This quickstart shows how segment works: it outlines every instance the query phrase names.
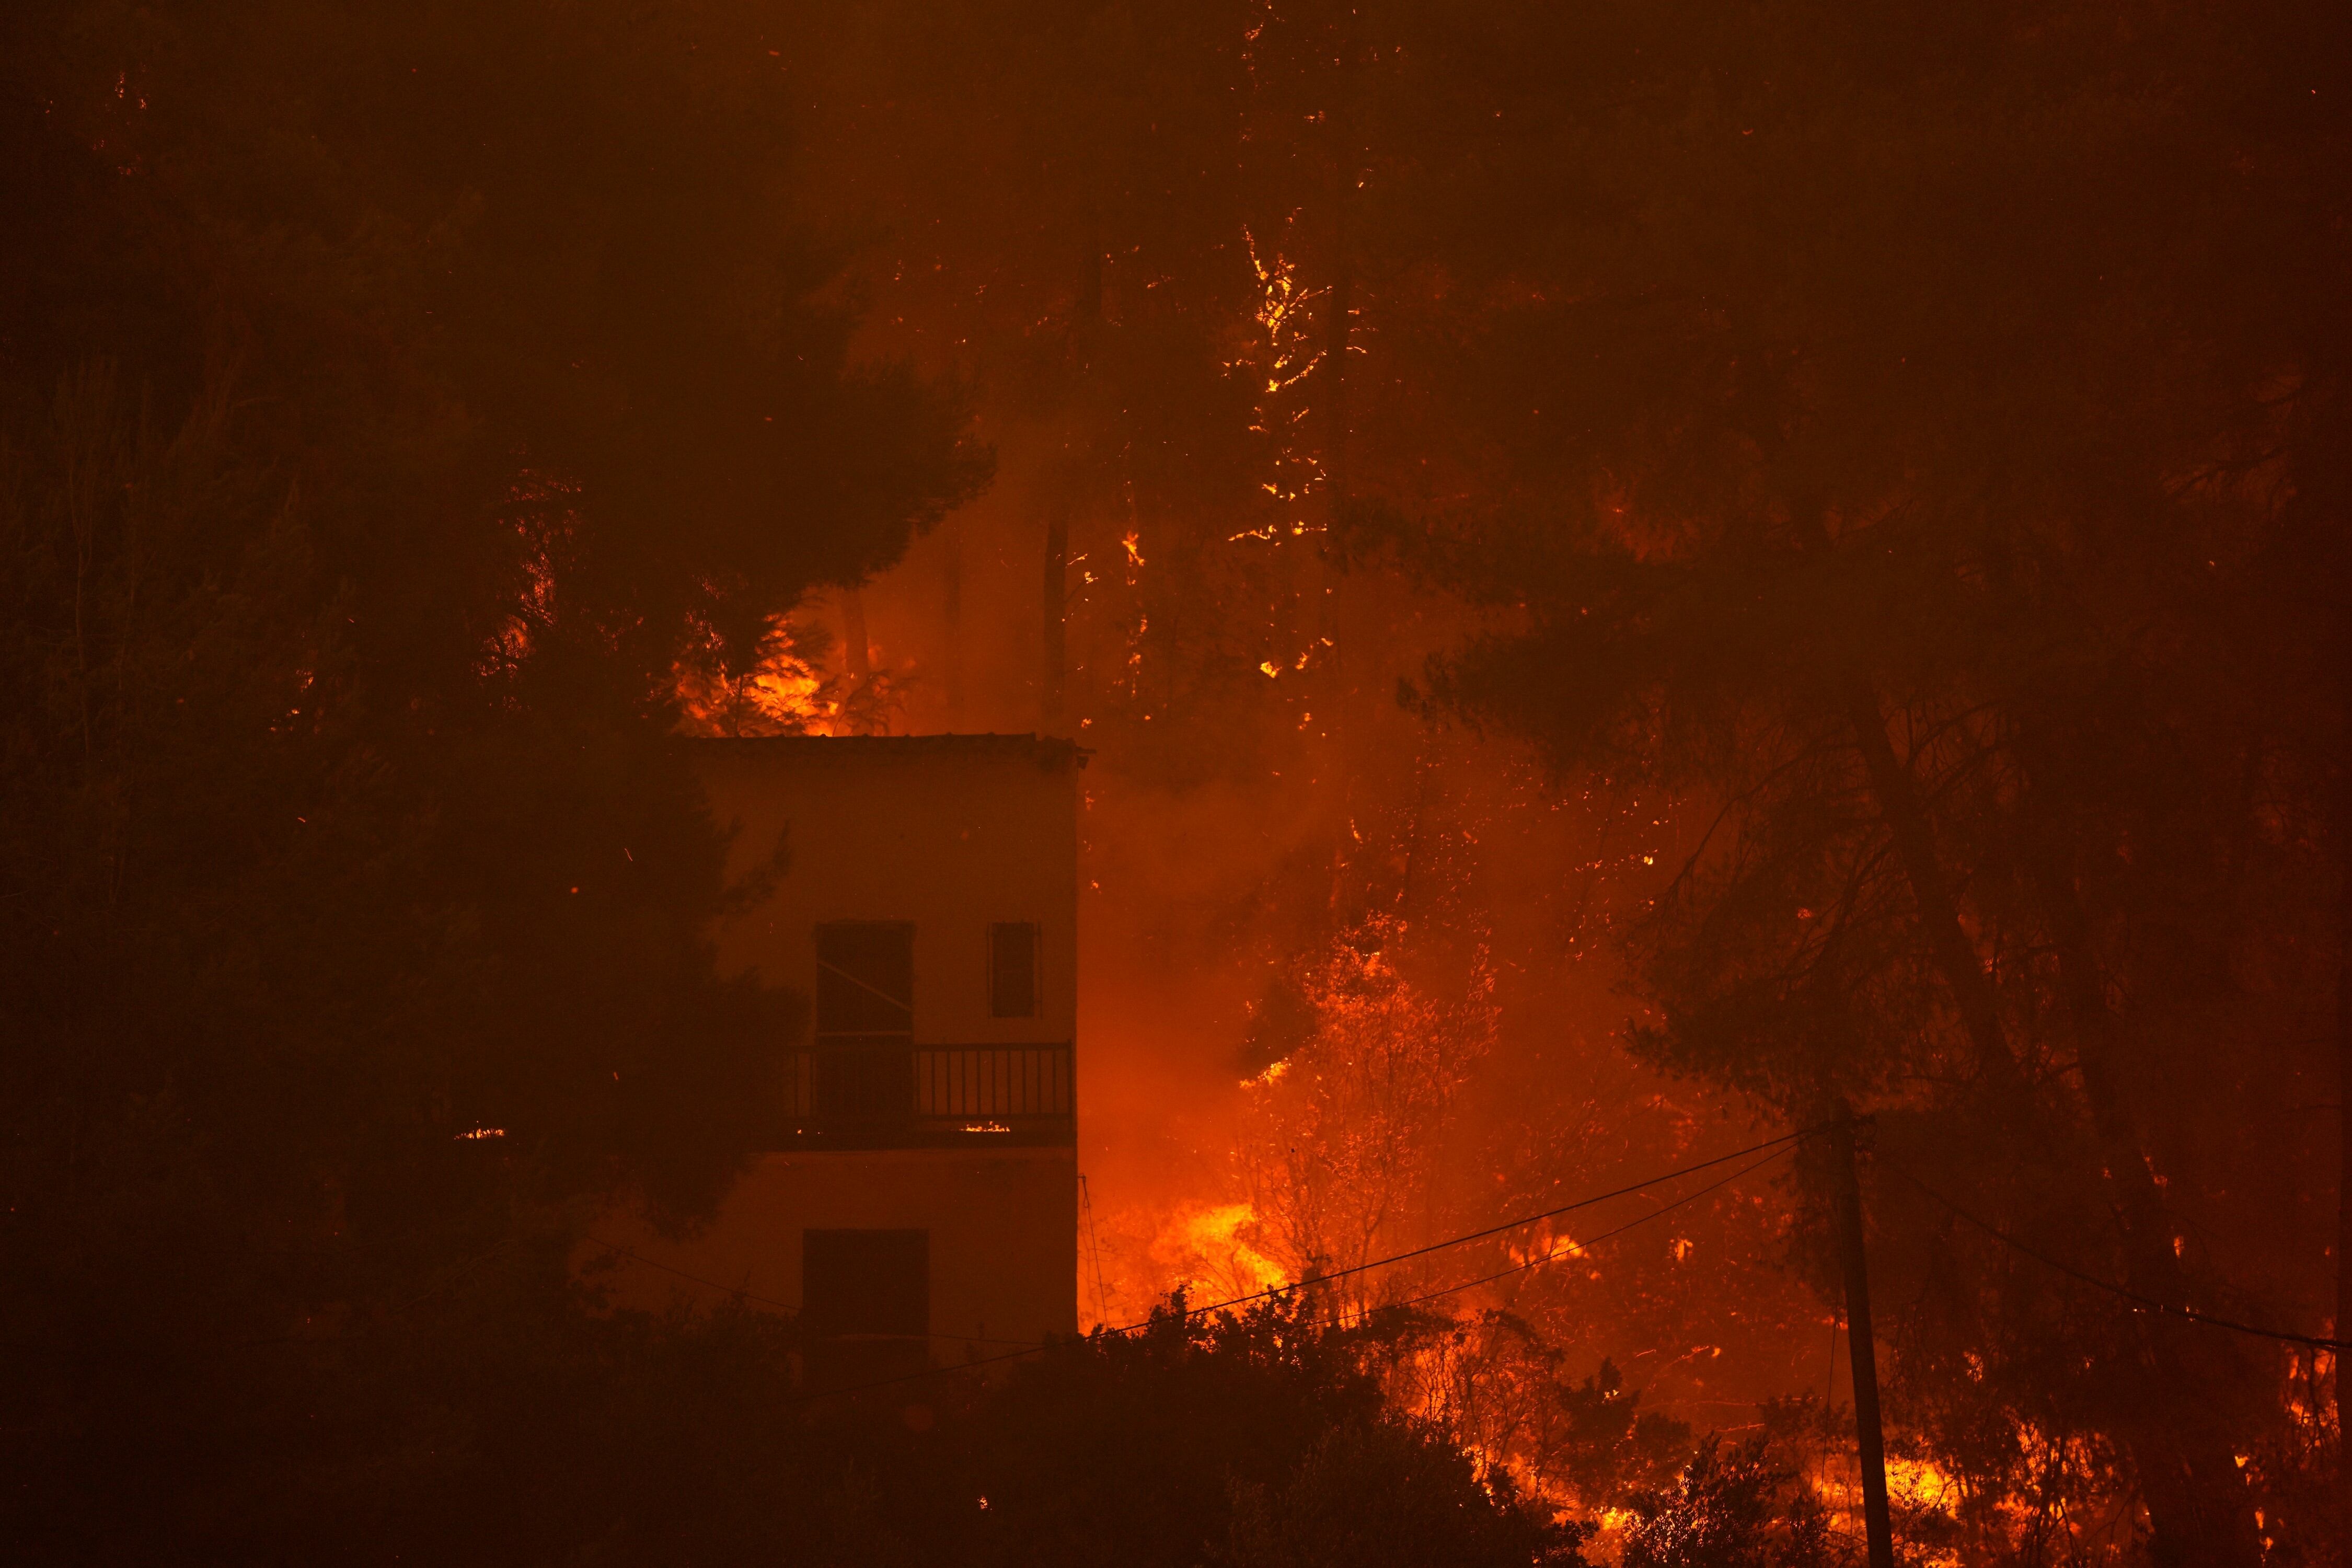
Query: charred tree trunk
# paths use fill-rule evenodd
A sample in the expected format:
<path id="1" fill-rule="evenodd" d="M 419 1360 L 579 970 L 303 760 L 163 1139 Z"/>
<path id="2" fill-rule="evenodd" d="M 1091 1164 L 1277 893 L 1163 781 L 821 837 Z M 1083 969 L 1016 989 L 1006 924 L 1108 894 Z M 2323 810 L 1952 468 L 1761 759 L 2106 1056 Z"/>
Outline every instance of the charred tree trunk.
<path id="1" fill-rule="evenodd" d="M 1069 521 L 1066 507 L 1057 506 L 1047 521 L 1042 588 L 1042 661 L 1040 676 L 1040 723 L 1045 732 L 1057 732 L 1064 725 L 1066 675 L 1067 597 L 1066 585 Z"/>
<path id="2" fill-rule="evenodd" d="M 1332 151 L 1330 202 L 1330 279 L 1323 324 L 1320 438 L 1321 453 L 1320 540 L 1302 540 L 1293 581 L 1300 604 L 1296 624 L 1300 653 L 1309 653 L 1328 632 L 1328 551 L 1350 493 L 1349 452 L 1350 338 L 1355 304 L 1351 212 L 1362 159 L 1357 126 L 1358 46 L 1354 8 L 1342 6 L 1338 22 L 1336 77 L 1328 117 Z"/>
<path id="3" fill-rule="evenodd" d="M 1847 716 L 1871 779 L 1873 792 L 1911 889 L 1921 931 L 1959 1013 L 1989 1088 L 2000 1096 L 2022 1096 L 2028 1090 L 2022 1068 L 2009 1048 L 2000 1019 L 1998 1003 L 1976 951 L 1960 922 L 1958 907 L 1943 874 L 1930 826 L 1906 766 L 1895 754 L 1876 695 L 1858 681 L 1847 697 Z"/>
<path id="4" fill-rule="evenodd" d="M 1962 925 L 1908 767 L 1895 756 L 1875 695 L 1858 683 L 1848 698 L 1848 717 L 1911 890 L 1922 931 L 1995 1094 L 2028 1094 L 2023 1070 L 2007 1045 L 1993 987 Z M 2149 1511 L 2155 1555 L 2160 1564 L 2209 1563 L 2256 1568 L 2262 1554 L 2243 1481 L 2228 1445 L 2200 1409 L 2170 1412 L 2187 1418 L 2179 1430 L 2170 1420 L 2138 1421 L 2126 1437 Z M 2070 1009 L 2086 1009 L 2076 1028 L 2085 1094 L 2109 1182 L 2118 1189 L 2127 1263 L 2140 1289 L 2160 1288 L 2167 1301 L 2185 1300 L 2185 1291 L 2151 1173 L 2117 1094 L 2109 1042 L 2112 1020 L 2081 952 L 2070 965 L 2062 958 L 2061 986 Z M 2140 1373 L 2156 1385 L 2161 1405 L 2199 1404 L 2193 1382 L 2168 1333 L 2143 1336 L 2147 1364 Z"/>
<path id="5" fill-rule="evenodd" d="M 1331 200 L 1331 280 L 1325 324 L 1324 467 L 1328 517 L 1335 518 L 1349 495 L 1349 349 L 1354 302 L 1350 213 L 1363 160 L 1356 126 L 1357 69 L 1352 8 L 1342 16 L 1338 70 L 1330 122 L 1334 151 Z"/>
<path id="6" fill-rule="evenodd" d="M 2336 1239 L 2336 1301 L 2331 1337 L 2340 1342 L 2352 1338 L 2352 636 L 2338 653 L 2345 753 L 2338 763 L 2336 849 L 2338 870 L 2339 966 L 2336 985 L 2336 1054 L 2338 1072 L 2339 1170 L 2338 1218 Z M 2352 1440 L 2347 1440 L 2345 1352 L 2331 1352 L 2333 1394 L 2338 1436 L 2338 1490 L 2344 1531 L 2352 1536 Z"/>
<path id="7" fill-rule="evenodd" d="M 950 527 L 945 541 L 942 601 L 945 699 L 950 730 L 957 729 L 963 721 L 965 692 L 963 631 L 963 558 L 961 533 Z"/>
<path id="8" fill-rule="evenodd" d="M 1076 323 L 1078 368 L 1082 374 L 1091 371 L 1097 333 L 1106 321 L 1105 250 L 1099 208 L 1090 197 L 1086 204 L 1087 252 L 1082 261 Z"/>
<path id="9" fill-rule="evenodd" d="M 1098 207 L 1090 196 L 1087 201 L 1087 248 L 1079 276 L 1079 296 L 1071 335 L 1073 435 L 1069 439 L 1047 520 L 1041 596 L 1040 730 L 1051 733 L 1064 732 L 1067 725 L 1070 531 L 1073 513 L 1094 503 L 1101 490 L 1102 428 L 1111 391 L 1097 363 L 1103 351 L 1109 305 L 1106 285 L 1106 252 Z"/>
<path id="10" fill-rule="evenodd" d="M 853 584 L 843 591 L 841 605 L 843 614 L 845 665 L 850 682 L 843 705 L 853 729 L 861 732 L 867 727 L 863 706 L 872 675 L 869 638 L 860 587 Z"/>
<path id="11" fill-rule="evenodd" d="M 2188 1340 L 2201 1331 L 2183 1322 L 2153 1322 L 2137 1318 L 2152 1406 L 2130 1441 L 2136 1468 L 2141 1470 L 2160 1559 L 2169 1540 L 2176 1562 L 2252 1563 L 2261 1561 L 2260 1540 L 2245 1483 L 2215 1412 L 2221 1394 L 2243 1377 L 2225 1344 Z M 2028 856 L 2050 919 L 2062 1003 L 2075 1042 L 2083 1089 L 2124 1241 L 2127 1282 L 2137 1290 L 2174 1305 L 2189 1305 L 2189 1279 L 2169 1241 L 2176 1231 L 2123 1093 L 2118 1025 L 2093 956 L 2089 924 L 2078 894 L 2045 832 L 2027 826 Z"/>

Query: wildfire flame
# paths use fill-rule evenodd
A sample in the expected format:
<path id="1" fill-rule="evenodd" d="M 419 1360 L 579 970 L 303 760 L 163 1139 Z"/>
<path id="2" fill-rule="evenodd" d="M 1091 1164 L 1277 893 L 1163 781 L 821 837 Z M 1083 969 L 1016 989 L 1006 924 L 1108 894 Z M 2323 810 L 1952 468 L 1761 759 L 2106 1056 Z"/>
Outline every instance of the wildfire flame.
<path id="1" fill-rule="evenodd" d="M 698 622 L 672 673 L 684 731 L 705 736 L 837 735 L 887 732 L 897 698 L 892 673 L 877 668 L 862 679 L 825 667 L 819 636 L 790 616 L 771 616 L 756 661 L 744 670 L 729 668 L 714 627 Z"/>
<path id="2" fill-rule="evenodd" d="M 1158 1279 L 1182 1288 L 1204 1287 L 1222 1295 L 1241 1296 L 1288 1284 L 1288 1272 L 1257 1247 L 1263 1226 L 1254 1205 L 1246 1202 L 1187 1205 L 1164 1226 L 1149 1250 Z"/>

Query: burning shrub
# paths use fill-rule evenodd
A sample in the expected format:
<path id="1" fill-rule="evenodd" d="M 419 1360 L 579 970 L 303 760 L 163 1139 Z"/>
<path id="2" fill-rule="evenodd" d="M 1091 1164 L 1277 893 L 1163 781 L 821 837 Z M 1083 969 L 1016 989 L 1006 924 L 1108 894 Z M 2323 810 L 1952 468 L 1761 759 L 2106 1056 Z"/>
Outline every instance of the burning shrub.
<path id="1" fill-rule="evenodd" d="M 1496 1020 L 1484 964 L 1474 965 L 1459 999 L 1431 993 L 1402 971 L 1405 922 L 1376 915 L 1335 941 L 1307 968 L 1297 987 L 1312 1012 L 1303 1042 L 1254 1079 L 1240 1158 L 1268 1251 L 1300 1279 L 1363 1263 L 1383 1239 L 1393 1241 L 1424 1208 L 1441 1131 L 1474 1064 L 1491 1048 Z"/>

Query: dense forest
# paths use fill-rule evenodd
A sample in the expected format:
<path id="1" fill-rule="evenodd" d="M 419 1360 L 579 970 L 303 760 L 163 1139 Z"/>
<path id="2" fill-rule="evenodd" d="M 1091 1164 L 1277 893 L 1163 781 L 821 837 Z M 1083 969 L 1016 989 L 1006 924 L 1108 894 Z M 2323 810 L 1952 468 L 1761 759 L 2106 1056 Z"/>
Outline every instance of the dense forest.
<path id="1" fill-rule="evenodd" d="M 1922 1563 L 2317 1564 L 2352 1542 L 2335 1349 L 2352 1305 L 2345 1076 L 2352 1047 L 2352 16 L 2312 0 L 1951 8 L 1400 0 L 891 4 L 44 0 L 0 20 L 0 1123 L 5 1123 L 0 1530 L 26 1561 L 1590 1563 L 1673 1568 L 1860 1562 L 1829 1146 L 1822 1138 L 1612 1254 L 1561 1229 L 1388 1271 L 1370 1261 L 1856 1110 L 1901 1560 Z M 1103 1331 L 994 1367 L 822 1400 L 793 1384 L 793 1323 L 723 1293 L 663 1316 L 612 1310 L 576 1247 L 616 1205 L 690 1232 L 754 1151 L 808 1000 L 719 970 L 710 923 L 750 896 L 680 755 L 679 734 L 988 728 L 1069 733 L 1096 752 L 1086 844 L 1108 1061 L 1091 1093 L 1152 1201 L 1232 1195 L 1174 1230 L 1146 1203 L 1084 1284 Z"/>

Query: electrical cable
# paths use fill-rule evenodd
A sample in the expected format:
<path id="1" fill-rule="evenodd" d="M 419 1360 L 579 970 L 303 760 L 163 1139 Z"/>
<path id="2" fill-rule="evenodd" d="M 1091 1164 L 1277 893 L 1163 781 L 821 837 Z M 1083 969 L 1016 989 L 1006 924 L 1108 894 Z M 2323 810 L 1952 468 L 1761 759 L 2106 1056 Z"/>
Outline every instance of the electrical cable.
<path id="1" fill-rule="evenodd" d="M 1400 1262 L 1640 1192 L 1651 1186 L 1771 1149 L 1774 1152 L 1747 1167 L 1578 1247 L 1581 1249 L 1656 1219 L 1792 1152 L 1785 1148 L 1826 1130 L 1814 1126 L 1575 1202 L 1304 1280 L 1182 1310 L 1182 1320 L 1213 1313 Z M 1050 1346 L 1040 1344 L 948 1366 L 926 1368 L 888 1378 L 802 1395 L 786 1403 L 795 1405 L 998 1363 L 1044 1352 Z M 1534 1260 L 1396 1305 L 1410 1306 L 1534 1268 L 1562 1253 Z M 1151 1325 L 1149 1319 L 1097 1332 L 1122 1337 Z"/>
<path id="2" fill-rule="evenodd" d="M 1588 1239 L 1497 1271 L 1396 1302 L 1361 1309 L 1356 1316 L 1359 1325 L 1378 1311 L 1415 1306 L 1538 1268 L 1555 1261 L 1580 1256 L 1596 1245 L 1656 1220 L 1754 1172 L 1786 1157 L 1791 1151 L 1780 1150 L 1645 1215 Z"/>
<path id="3" fill-rule="evenodd" d="M 2352 1348 L 2352 1342 L 2273 1330 L 2170 1304 L 2090 1274 L 2044 1254 L 1958 1205 L 1896 1163 L 1880 1156 L 1878 1162 L 1963 1220 L 2015 1250 L 2053 1270 L 2162 1315 L 2269 1340 L 2334 1351 Z"/>
<path id="4" fill-rule="evenodd" d="M 1612 1199 L 1639 1193 L 1651 1186 L 1718 1166 L 1760 1152 L 1801 1141 L 1827 1129 L 1823 1126 L 1805 1129 L 1607 1192 L 1402 1252 L 1282 1286 L 1260 1290 L 1187 1311 L 1217 1311 L 1308 1286 L 1321 1285 L 1359 1273 L 1389 1266 L 1601 1204 Z"/>

